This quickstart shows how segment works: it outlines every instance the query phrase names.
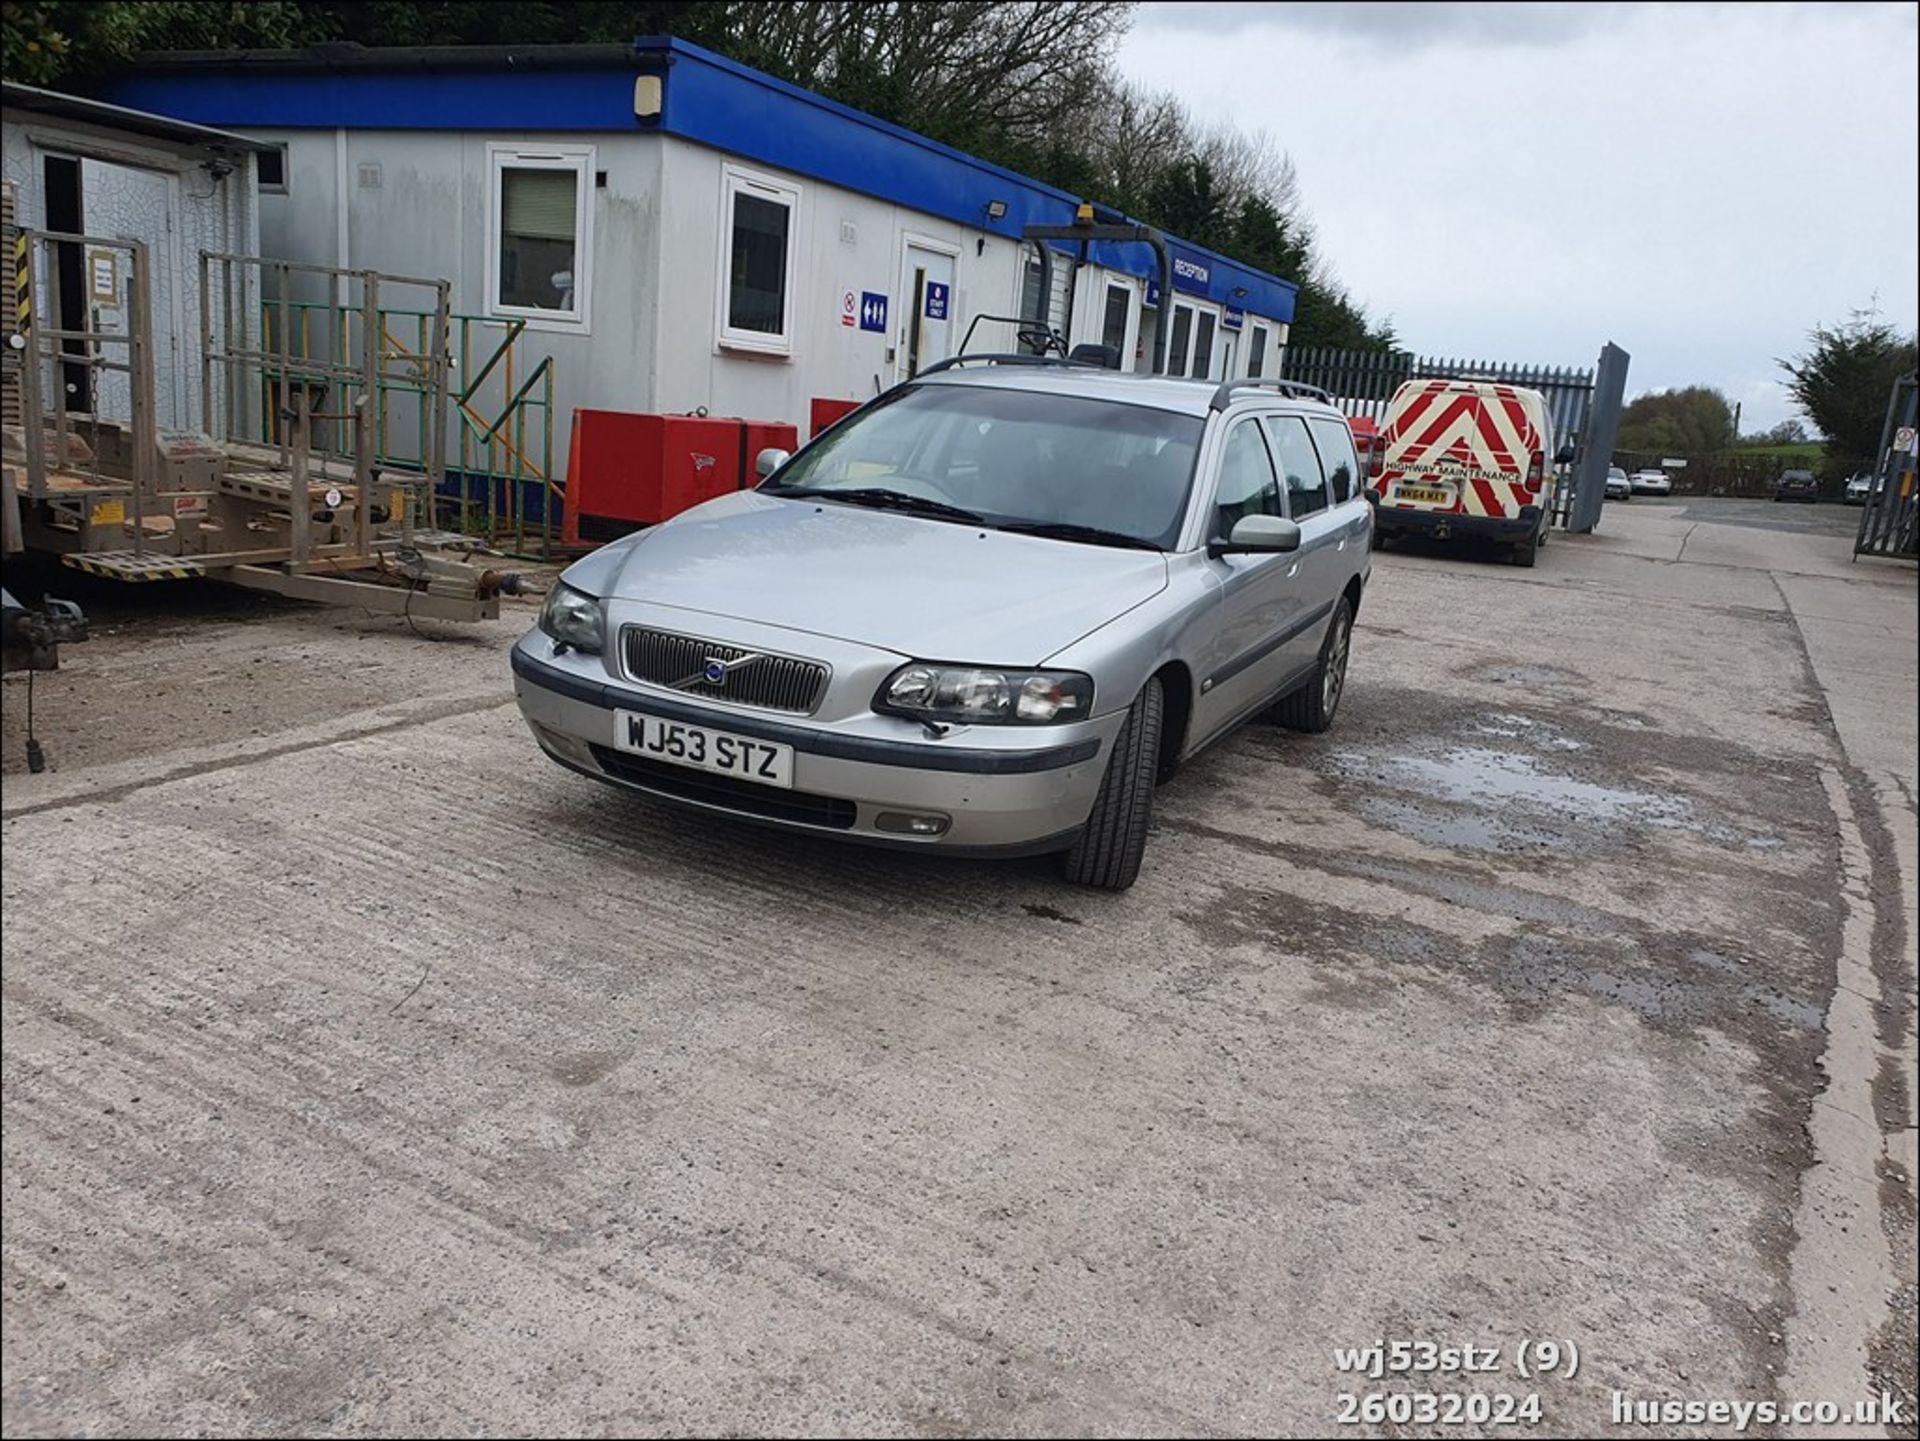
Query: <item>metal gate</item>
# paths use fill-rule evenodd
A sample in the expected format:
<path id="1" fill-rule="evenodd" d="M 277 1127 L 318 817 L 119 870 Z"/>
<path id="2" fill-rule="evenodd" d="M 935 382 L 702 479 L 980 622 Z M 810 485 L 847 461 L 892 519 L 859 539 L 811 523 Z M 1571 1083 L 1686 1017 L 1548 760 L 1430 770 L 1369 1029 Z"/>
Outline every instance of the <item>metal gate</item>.
<path id="1" fill-rule="evenodd" d="M 1399 385 L 1414 378 L 1477 379 L 1530 388 L 1541 392 L 1560 444 L 1574 444 L 1573 483 L 1561 485 L 1554 520 L 1575 530 L 1593 530 L 1598 513 L 1615 434 L 1628 357 L 1611 343 L 1602 352 L 1598 376 L 1594 370 L 1416 356 L 1409 353 L 1289 347 L 1283 350 L 1281 376 L 1326 390 L 1342 413 L 1384 422 L 1388 406 Z"/>
<path id="2" fill-rule="evenodd" d="M 1920 448 L 1920 418 L 1916 414 L 1920 383 L 1913 372 L 1894 383 L 1872 478 L 1854 545 L 1854 553 L 1920 559 L 1920 485 L 1916 485 L 1916 450 Z"/>

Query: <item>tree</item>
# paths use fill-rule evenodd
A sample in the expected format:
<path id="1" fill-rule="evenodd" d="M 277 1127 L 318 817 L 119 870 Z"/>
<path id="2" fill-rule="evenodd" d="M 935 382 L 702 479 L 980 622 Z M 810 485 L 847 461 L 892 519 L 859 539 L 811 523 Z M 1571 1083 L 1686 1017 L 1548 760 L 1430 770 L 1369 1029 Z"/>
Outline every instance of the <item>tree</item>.
<path id="1" fill-rule="evenodd" d="M 1834 327 L 1817 326 L 1808 334 L 1813 348 L 1805 355 L 1777 361 L 1790 378 L 1787 389 L 1797 405 L 1825 436 L 1828 461 L 1845 464 L 1873 457 L 1879 445 L 1889 394 L 1897 378 L 1916 369 L 1917 348 L 1914 334 L 1901 335 L 1893 325 L 1877 321 L 1870 313 L 1856 311 L 1848 323 Z"/>
<path id="2" fill-rule="evenodd" d="M 1806 444 L 1813 439 L 1804 423 L 1796 419 L 1788 419 L 1763 432 L 1758 432 L 1740 437 L 1739 445 L 1746 447 L 1775 447 Z"/>
<path id="3" fill-rule="evenodd" d="M 1622 411 L 1616 443 L 1619 449 L 1685 456 L 1712 453 L 1730 448 L 1734 440 L 1733 410 L 1725 395 L 1716 389 L 1699 385 L 1644 394 L 1636 399 Z"/>
<path id="4" fill-rule="evenodd" d="M 96 3 L 92 0 L 34 0 L 25 4 L 8 1 L 0 29 L 0 64 L 8 78 L 35 85 L 85 83 L 147 50 L 278 47 L 323 37 L 310 35 L 297 0 L 260 0 L 256 3 L 208 3 L 204 0 L 148 0 L 144 3 Z"/>

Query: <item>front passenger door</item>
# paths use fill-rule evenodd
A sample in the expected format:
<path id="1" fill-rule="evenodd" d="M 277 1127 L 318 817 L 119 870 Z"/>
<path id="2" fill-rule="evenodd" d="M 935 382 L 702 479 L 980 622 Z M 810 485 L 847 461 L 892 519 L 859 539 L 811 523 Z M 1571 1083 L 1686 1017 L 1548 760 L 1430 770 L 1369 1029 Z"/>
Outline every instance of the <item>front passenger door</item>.
<path id="1" fill-rule="evenodd" d="M 1301 527 L 1301 540 L 1290 581 L 1298 602 L 1299 629 L 1289 638 L 1284 650 L 1295 670 L 1304 670 L 1316 662 L 1333 606 L 1344 580 L 1341 532 L 1352 518 L 1336 498 L 1304 419 L 1298 416 L 1269 416 L 1266 422 L 1276 464 L 1282 476 L 1291 518 Z"/>
<path id="2" fill-rule="evenodd" d="M 1272 698 L 1288 673 L 1286 633 L 1296 622 L 1302 605 L 1301 593 L 1290 578 L 1294 556 L 1270 553 L 1229 555 L 1207 562 L 1218 589 L 1209 635 L 1197 649 L 1198 670 L 1193 732 L 1198 743 Z M 1255 513 L 1285 517 L 1286 510 L 1277 475 L 1258 419 L 1239 421 L 1227 434 L 1213 495 L 1210 538 L 1228 539 L 1237 520 Z"/>

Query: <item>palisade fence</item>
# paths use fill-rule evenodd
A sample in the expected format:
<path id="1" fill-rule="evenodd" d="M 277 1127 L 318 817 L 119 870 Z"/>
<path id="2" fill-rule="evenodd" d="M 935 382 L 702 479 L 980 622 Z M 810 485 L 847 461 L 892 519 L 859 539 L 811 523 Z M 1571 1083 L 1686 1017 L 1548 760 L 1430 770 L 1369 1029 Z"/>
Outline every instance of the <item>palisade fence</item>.
<path id="1" fill-rule="evenodd" d="M 1288 346 L 1283 352 L 1281 376 L 1327 390 L 1343 413 L 1384 422 L 1387 406 L 1398 385 L 1412 378 L 1472 378 L 1533 388 L 1543 393 L 1559 439 L 1578 445 L 1584 436 L 1593 399 L 1595 376 L 1592 370 L 1417 356 L 1404 352 L 1362 351 Z"/>

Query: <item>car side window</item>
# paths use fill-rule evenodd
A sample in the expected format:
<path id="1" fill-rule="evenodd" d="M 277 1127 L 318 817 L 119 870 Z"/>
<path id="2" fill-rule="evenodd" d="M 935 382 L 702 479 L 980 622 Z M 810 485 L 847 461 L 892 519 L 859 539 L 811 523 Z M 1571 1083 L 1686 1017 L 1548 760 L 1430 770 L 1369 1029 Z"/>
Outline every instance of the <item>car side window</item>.
<path id="1" fill-rule="evenodd" d="M 1257 422 L 1248 421 L 1237 424 L 1227 437 L 1215 493 L 1215 537 L 1229 539 L 1234 525 L 1244 516 L 1258 514 L 1282 517 L 1286 514 L 1272 461 Z"/>
<path id="2" fill-rule="evenodd" d="M 1290 514 L 1296 522 L 1329 506 L 1328 487 L 1320 462 L 1303 420 L 1294 416 L 1270 416 L 1266 422 L 1273 443 L 1275 459 L 1284 478 Z"/>
<path id="3" fill-rule="evenodd" d="M 1320 417 L 1309 418 L 1307 424 L 1315 443 L 1331 492 L 1333 505 L 1343 503 L 1354 496 L 1358 469 L 1351 431 L 1344 420 Z"/>

